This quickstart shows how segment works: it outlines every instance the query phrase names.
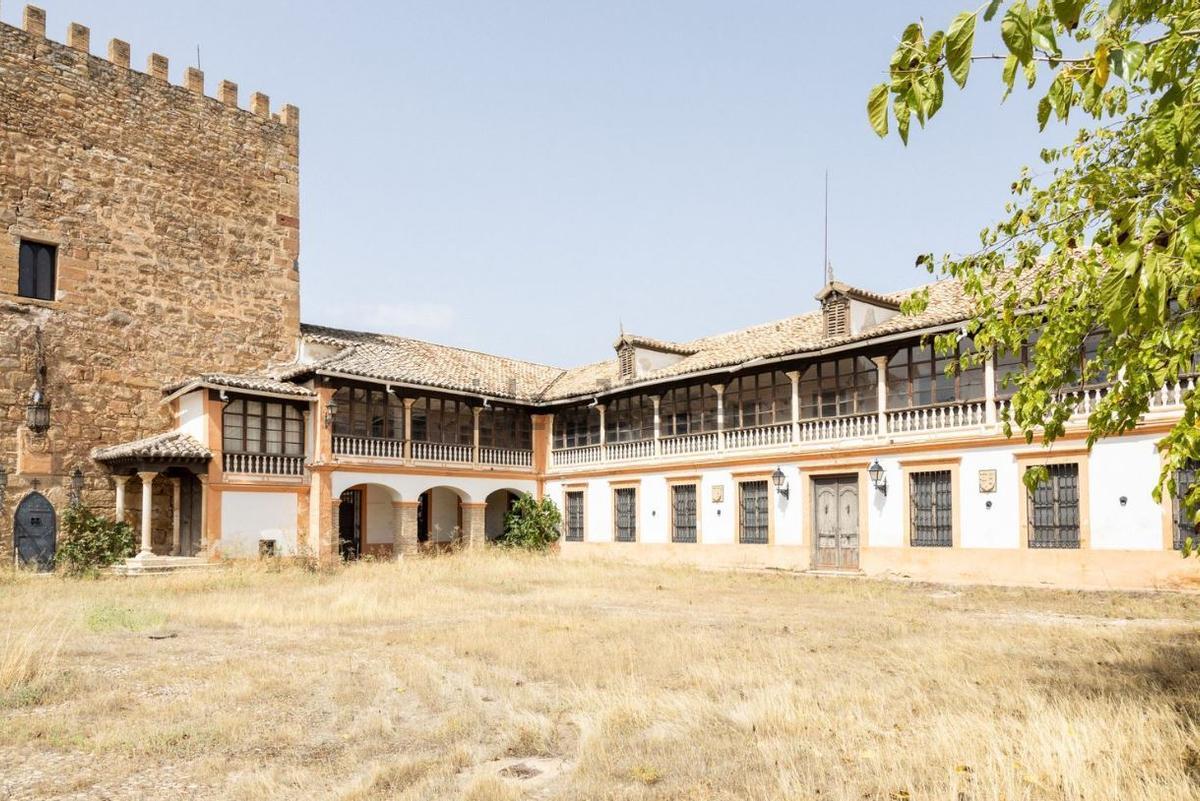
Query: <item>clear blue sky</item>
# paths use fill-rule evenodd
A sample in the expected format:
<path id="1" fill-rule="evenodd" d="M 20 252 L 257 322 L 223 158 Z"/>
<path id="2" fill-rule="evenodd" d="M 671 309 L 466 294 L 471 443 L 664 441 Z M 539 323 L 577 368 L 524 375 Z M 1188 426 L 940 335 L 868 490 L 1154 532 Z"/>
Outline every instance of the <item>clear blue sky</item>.
<path id="1" fill-rule="evenodd" d="M 611 357 L 619 319 L 629 331 L 679 341 L 809 311 L 822 281 L 822 175 L 831 172 L 830 255 L 839 278 L 880 292 L 908 287 L 927 279 L 912 263 L 917 252 L 972 251 L 982 227 L 998 218 L 1020 165 L 1034 163 L 1040 147 L 1029 94 L 1019 90 L 1001 107 L 998 65 L 977 63 L 966 93 L 950 92 L 940 116 L 905 149 L 895 137 L 879 141 L 865 121 L 865 93 L 880 80 L 903 25 L 921 16 L 940 28 L 975 0 L 887 2 L 768 2 L 764 0 L 550 0 L 300 3 L 44 0 L 50 37 L 62 42 L 71 19 L 92 27 L 92 52 L 103 53 L 113 35 L 131 42 L 136 67 L 154 50 L 171 58 L 171 79 L 178 84 L 199 43 L 209 94 L 223 77 L 239 83 L 243 104 L 256 89 L 301 108 L 302 276 L 304 320 L 402 334 L 563 366 Z M 22 6 L 6 0 L 0 18 L 18 24 Z"/>

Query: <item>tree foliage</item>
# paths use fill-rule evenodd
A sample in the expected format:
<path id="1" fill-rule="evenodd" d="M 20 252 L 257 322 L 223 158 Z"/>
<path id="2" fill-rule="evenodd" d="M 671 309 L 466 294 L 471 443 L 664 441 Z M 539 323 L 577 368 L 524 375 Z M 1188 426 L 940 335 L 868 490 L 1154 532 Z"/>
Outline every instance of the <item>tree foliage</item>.
<path id="1" fill-rule="evenodd" d="M 1048 443 L 1060 436 L 1078 401 L 1074 391 L 1084 382 L 1108 376 L 1111 388 L 1088 417 L 1088 443 L 1132 429 L 1148 409 L 1151 396 L 1195 371 L 1200 345 L 1200 151 L 1196 150 L 1200 131 L 1200 2 L 1151 0 L 993 0 L 955 17 L 945 31 L 927 32 L 920 22 L 907 26 L 890 61 L 889 79 L 868 94 L 868 120 L 880 137 L 888 134 L 890 118 L 905 144 L 913 117 L 921 127 L 941 109 L 946 73 L 961 88 L 979 62 L 998 62 L 1004 98 L 1020 83 L 1041 93 L 1035 117 L 1040 130 L 1053 120 L 1066 124 L 1073 113 L 1085 122 L 1069 146 L 1042 150 L 1040 174 L 1025 168 L 1013 183 L 1004 218 L 981 232 L 981 250 L 964 257 L 920 255 L 917 264 L 960 280 L 979 310 L 971 326 L 978 350 L 971 362 L 1014 351 L 1036 335 L 1033 366 L 1020 376 L 1005 429 L 1020 428 L 1028 442 L 1039 436 Z M 1162 441 L 1163 469 L 1154 497 L 1172 491 L 1175 470 L 1200 456 L 1200 397 L 1186 395 L 1183 416 Z M 975 35 L 978 24 L 998 24 L 1006 53 L 976 53 Z M 1100 337 L 1098 352 L 1080 361 L 1083 340 L 1094 333 Z M 1200 500 L 1200 484 L 1188 496 L 1193 509 Z M 918 295 L 909 306 L 919 308 L 924 300 Z"/>
<path id="2" fill-rule="evenodd" d="M 529 495 L 519 497 L 507 514 L 505 520 L 505 530 L 498 544 L 530 550 L 546 550 L 559 539 L 562 520 L 561 514 L 556 504 L 548 497 L 538 500 Z"/>
<path id="3" fill-rule="evenodd" d="M 127 523 L 110 521 L 95 514 L 82 504 L 74 503 L 67 508 L 63 515 L 64 536 L 57 546 L 56 562 L 59 568 L 69 575 L 92 575 L 102 568 L 110 566 L 133 554 L 135 545 L 134 532 Z"/>

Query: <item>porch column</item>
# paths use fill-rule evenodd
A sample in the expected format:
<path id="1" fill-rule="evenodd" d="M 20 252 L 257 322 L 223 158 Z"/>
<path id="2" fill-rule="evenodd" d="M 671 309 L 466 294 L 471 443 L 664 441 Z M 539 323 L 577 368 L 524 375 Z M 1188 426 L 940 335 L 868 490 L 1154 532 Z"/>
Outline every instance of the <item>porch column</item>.
<path id="1" fill-rule="evenodd" d="M 661 456 L 661 425 L 660 412 L 661 396 L 654 396 L 651 398 L 653 406 L 653 452 L 655 457 Z"/>
<path id="2" fill-rule="evenodd" d="M 473 452 L 472 463 L 477 466 L 480 461 L 480 418 L 483 410 L 480 406 L 473 408 Z"/>
<path id="3" fill-rule="evenodd" d="M 726 386 L 723 384 L 713 384 L 712 387 L 717 396 L 717 406 L 716 410 L 717 426 L 717 440 L 718 450 L 722 452 L 726 449 L 725 431 L 724 410 L 724 393 Z"/>
<path id="4" fill-rule="evenodd" d="M 200 539 L 198 555 L 209 556 L 211 540 L 208 527 L 209 523 L 210 511 L 208 474 L 199 474 L 197 478 L 200 488 L 201 499 L 200 510 Z M 307 529 L 303 532 L 307 535 Z"/>
<path id="5" fill-rule="evenodd" d="M 791 441 L 793 445 L 798 444 L 800 439 L 799 420 L 800 422 L 800 402 L 799 387 L 800 371 L 788 371 L 786 374 L 791 383 Z"/>
<path id="6" fill-rule="evenodd" d="M 603 462 L 607 461 L 606 433 L 605 416 L 605 405 L 601 404 L 597 406 L 600 418 L 599 423 L 599 436 L 601 460 Z"/>
<path id="7" fill-rule="evenodd" d="M 989 427 L 997 425 L 998 420 L 996 397 L 995 362 L 989 358 L 984 365 L 985 411 L 985 422 Z"/>
<path id="8" fill-rule="evenodd" d="M 329 507 L 333 526 L 331 530 L 330 560 L 335 561 L 341 559 L 340 540 L 340 507 L 342 502 L 340 497 L 331 497 Z M 365 532 L 360 532 L 360 547 L 365 536 Z"/>
<path id="9" fill-rule="evenodd" d="M 482 503 L 471 503 L 463 502 L 461 505 L 463 517 L 463 535 L 468 547 L 474 549 L 480 548 L 486 544 L 485 519 L 486 502 Z"/>
<path id="10" fill-rule="evenodd" d="M 880 356 L 872 359 L 877 369 L 877 436 L 881 438 L 887 436 L 887 418 L 886 414 L 888 394 L 887 385 L 887 369 L 888 357 Z"/>
<path id="11" fill-rule="evenodd" d="M 141 558 L 153 557 L 152 541 L 153 481 L 158 476 L 158 472 L 148 471 L 137 474 L 142 482 L 141 531 L 141 548 L 137 556 Z"/>
<path id="12" fill-rule="evenodd" d="M 393 509 L 395 552 L 398 557 L 402 557 L 417 554 L 419 547 L 417 532 L 417 522 L 419 501 L 396 501 L 392 503 Z"/>
<path id="13" fill-rule="evenodd" d="M 172 486 L 172 545 L 171 554 L 175 556 L 180 555 L 181 541 L 181 479 L 177 477 L 171 477 L 169 480 Z"/>
<path id="14" fill-rule="evenodd" d="M 130 477 L 126 475 L 113 475 L 116 496 L 115 501 L 115 520 L 119 523 L 125 521 L 126 513 L 126 485 Z"/>
<path id="15" fill-rule="evenodd" d="M 412 407 L 416 398 L 407 397 L 403 399 L 404 411 L 404 432 L 403 455 L 404 459 L 408 460 L 412 458 Z"/>

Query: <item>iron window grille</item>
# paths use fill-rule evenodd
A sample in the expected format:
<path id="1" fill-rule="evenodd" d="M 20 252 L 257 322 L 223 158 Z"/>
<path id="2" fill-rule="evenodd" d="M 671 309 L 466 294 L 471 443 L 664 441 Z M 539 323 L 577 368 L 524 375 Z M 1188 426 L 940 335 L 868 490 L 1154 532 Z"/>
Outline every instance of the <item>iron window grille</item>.
<path id="1" fill-rule="evenodd" d="M 615 541 L 620 542 L 636 542 L 637 526 L 636 516 L 637 506 L 636 488 L 618 488 L 614 491 L 615 531 Z"/>
<path id="2" fill-rule="evenodd" d="M 767 480 L 741 482 L 739 486 L 739 542 L 745 544 L 767 544 L 769 540 L 769 488 Z"/>
<path id="3" fill-rule="evenodd" d="M 693 484 L 679 484 L 672 486 L 672 542 L 683 543 L 697 543 L 697 486 Z"/>
<path id="4" fill-rule="evenodd" d="M 1188 538 L 1193 538 L 1193 545 L 1200 543 L 1200 526 L 1187 511 L 1184 503 L 1189 492 L 1196 482 L 1197 472 L 1200 463 L 1192 462 L 1175 472 L 1175 491 L 1172 499 L 1173 513 L 1173 549 L 1182 550 L 1184 544 Z"/>
<path id="5" fill-rule="evenodd" d="M 910 542 L 912 546 L 927 547 L 951 547 L 953 542 L 952 478 L 950 470 L 915 472 L 910 475 Z"/>
<path id="6" fill-rule="evenodd" d="M 55 296 L 57 247 L 53 245 L 21 240 L 19 246 L 18 269 L 18 295 L 28 298 L 47 301 L 53 301 Z"/>
<path id="7" fill-rule="evenodd" d="M 1028 544 L 1029 548 L 1058 549 L 1080 549 L 1079 465 L 1075 463 L 1047 465 L 1048 478 L 1040 482 L 1034 490 L 1028 494 L 1029 535 Z"/>
<path id="8" fill-rule="evenodd" d="M 571 491 L 566 493 L 566 525 L 565 540 L 575 542 L 581 542 L 584 538 L 584 495 L 582 491 Z"/>

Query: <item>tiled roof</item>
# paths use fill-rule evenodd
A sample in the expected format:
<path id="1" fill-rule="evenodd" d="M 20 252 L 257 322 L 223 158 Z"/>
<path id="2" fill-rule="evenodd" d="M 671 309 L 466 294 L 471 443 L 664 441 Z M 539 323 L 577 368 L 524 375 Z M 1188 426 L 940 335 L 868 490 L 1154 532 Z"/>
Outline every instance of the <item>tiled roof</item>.
<path id="1" fill-rule="evenodd" d="M 810 354 L 821 350 L 890 335 L 948 325 L 968 319 L 972 307 L 956 280 L 948 279 L 917 288 L 928 291 L 928 307 L 918 315 L 899 314 L 854 334 L 826 336 L 820 310 L 736 331 L 678 343 L 627 334 L 617 341 L 682 355 L 677 362 L 636 378 L 621 380 L 617 358 L 567 370 L 408 338 L 308 325 L 302 326 L 302 334 L 308 341 L 340 348 L 336 354 L 312 364 L 295 366 L 287 373 L 277 374 L 279 378 L 297 378 L 320 371 L 383 381 L 447 389 L 530 403 L 559 401 L 722 368 L 735 369 L 752 361 Z M 880 305 L 897 306 L 918 289 L 880 295 L 851 288 L 856 293 Z"/>
<path id="2" fill-rule="evenodd" d="M 899 305 L 892 297 L 866 290 L 835 280 L 827 283 L 814 297 L 818 300 L 823 300 L 831 294 L 837 293 L 869 303 L 875 304 L 894 309 Z"/>
<path id="3" fill-rule="evenodd" d="M 919 288 L 928 290 L 928 305 L 922 313 L 915 315 L 899 314 L 853 335 L 825 336 L 822 313 L 815 311 L 733 332 L 697 339 L 682 345 L 694 352 L 673 364 L 631 380 L 622 381 L 616 359 L 567 370 L 542 393 L 541 400 L 549 402 L 647 382 L 709 370 L 738 366 L 754 360 L 798 355 L 882 336 L 960 322 L 970 316 L 971 305 L 956 280 L 947 279 Z M 918 290 L 909 290 L 878 297 L 897 305 Z"/>
<path id="4" fill-rule="evenodd" d="M 171 394 L 191 385 L 221 387 L 276 394 L 293 395 L 299 397 L 315 397 L 315 393 L 308 388 L 283 380 L 279 377 L 266 375 L 239 375 L 220 373 L 206 373 L 175 382 L 163 388 L 164 394 Z"/>
<path id="5" fill-rule="evenodd" d="M 93 449 L 91 456 L 95 461 L 102 462 L 136 461 L 140 460 L 151 461 L 178 460 L 183 461 L 205 461 L 212 458 L 212 453 L 192 436 L 180 431 L 172 431 L 127 443 Z"/>
<path id="6" fill-rule="evenodd" d="M 338 354 L 309 366 L 307 372 L 317 371 L 346 374 L 383 381 L 421 385 L 526 402 L 536 401 L 545 387 L 564 371 L 557 368 L 439 344 L 395 336 L 343 330 L 304 324 L 301 333 L 312 342 L 344 347 Z"/>

